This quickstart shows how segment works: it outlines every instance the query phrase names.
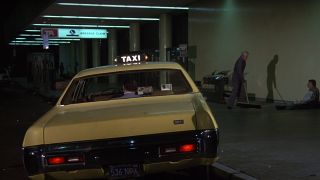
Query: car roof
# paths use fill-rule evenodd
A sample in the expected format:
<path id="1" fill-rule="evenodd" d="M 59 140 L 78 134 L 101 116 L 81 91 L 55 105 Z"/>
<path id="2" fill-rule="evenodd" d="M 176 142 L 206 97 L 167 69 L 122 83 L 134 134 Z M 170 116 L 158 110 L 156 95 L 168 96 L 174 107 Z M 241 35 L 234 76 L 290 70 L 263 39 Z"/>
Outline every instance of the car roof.
<path id="1" fill-rule="evenodd" d="M 79 72 L 74 78 L 78 78 L 95 75 L 109 73 L 119 72 L 137 70 L 157 69 L 182 69 L 182 68 L 178 63 L 172 62 L 145 62 L 147 63 L 135 64 L 127 64 L 123 65 L 119 64 L 114 65 L 102 66 L 94 68 L 87 69 Z"/>

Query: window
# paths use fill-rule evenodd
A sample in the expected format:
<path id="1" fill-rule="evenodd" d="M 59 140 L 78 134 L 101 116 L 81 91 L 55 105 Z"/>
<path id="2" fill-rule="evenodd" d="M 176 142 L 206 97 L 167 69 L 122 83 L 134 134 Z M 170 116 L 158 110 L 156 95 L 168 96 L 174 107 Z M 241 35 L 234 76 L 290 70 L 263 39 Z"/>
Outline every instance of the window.
<path id="1" fill-rule="evenodd" d="M 89 102 L 104 101 L 115 99 L 121 99 L 136 98 L 152 96 L 159 96 L 181 94 L 189 93 L 193 91 L 180 70 L 156 69 L 154 70 L 148 70 L 132 71 L 113 73 L 81 78 L 74 80 L 64 96 L 61 104 L 67 105 L 69 104 Z"/>

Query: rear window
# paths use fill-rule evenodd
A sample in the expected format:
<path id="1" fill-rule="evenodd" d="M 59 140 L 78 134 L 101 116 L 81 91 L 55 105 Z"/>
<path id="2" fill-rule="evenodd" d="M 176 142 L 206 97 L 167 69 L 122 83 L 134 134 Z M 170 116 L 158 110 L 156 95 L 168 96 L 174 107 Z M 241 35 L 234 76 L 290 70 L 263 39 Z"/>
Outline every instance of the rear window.
<path id="1" fill-rule="evenodd" d="M 137 98 L 153 96 L 160 96 L 180 94 L 184 94 L 192 92 L 191 88 L 184 76 L 180 70 L 164 69 L 158 69 L 154 70 L 149 70 L 131 71 L 105 74 L 96 76 L 87 77 L 76 79 L 71 84 L 62 100 L 61 104 L 65 105 L 78 103 L 102 101 L 106 101 L 116 99 L 122 99 Z"/>

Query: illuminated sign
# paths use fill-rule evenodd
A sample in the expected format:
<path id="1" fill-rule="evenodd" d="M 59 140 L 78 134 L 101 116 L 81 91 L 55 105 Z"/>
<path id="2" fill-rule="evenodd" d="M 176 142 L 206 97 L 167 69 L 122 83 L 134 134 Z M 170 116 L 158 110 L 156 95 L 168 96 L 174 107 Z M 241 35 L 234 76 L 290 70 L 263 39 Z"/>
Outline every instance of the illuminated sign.
<path id="1" fill-rule="evenodd" d="M 107 37 L 107 33 L 108 33 L 106 29 L 71 29 L 59 28 L 58 31 L 58 37 L 61 38 L 79 38 L 96 39 L 106 39 Z"/>
<path id="2" fill-rule="evenodd" d="M 122 63 L 127 63 L 136 62 L 140 62 L 141 60 L 141 56 L 139 55 L 132 55 L 130 56 L 122 56 L 120 57 L 122 61 Z"/>
<path id="3" fill-rule="evenodd" d="M 115 60 L 116 63 L 122 64 L 126 64 L 135 63 L 144 62 L 148 60 L 148 56 L 144 54 L 129 54 L 131 55 L 118 56 Z"/>
<path id="4" fill-rule="evenodd" d="M 47 38 L 57 38 L 58 36 L 58 29 L 56 28 L 42 28 L 41 31 L 41 35 L 42 37 L 46 35 L 47 36 L 49 37 Z"/>

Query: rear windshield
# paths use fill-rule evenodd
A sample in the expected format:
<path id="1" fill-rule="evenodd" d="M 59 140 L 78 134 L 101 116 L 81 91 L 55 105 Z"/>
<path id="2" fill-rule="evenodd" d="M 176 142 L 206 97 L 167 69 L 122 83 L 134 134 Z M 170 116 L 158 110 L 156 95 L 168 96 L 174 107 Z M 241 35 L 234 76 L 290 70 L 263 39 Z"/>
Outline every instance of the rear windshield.
<path id="1" fill-rule="evenodd" d="M 180 70 L 157 69 L 155 70 L 149 70 L 131 71 L 115 73 L 111 73 L 95 76 L 93 76 L 76 79 L 71 84 L 62 100 L 61 104 L 64 105 L 87 102 L 106 101 L 116 99 L 121 99 L 136 98 L 152 96 L 160 96 L 191 93 L 193 91 Z"/>

